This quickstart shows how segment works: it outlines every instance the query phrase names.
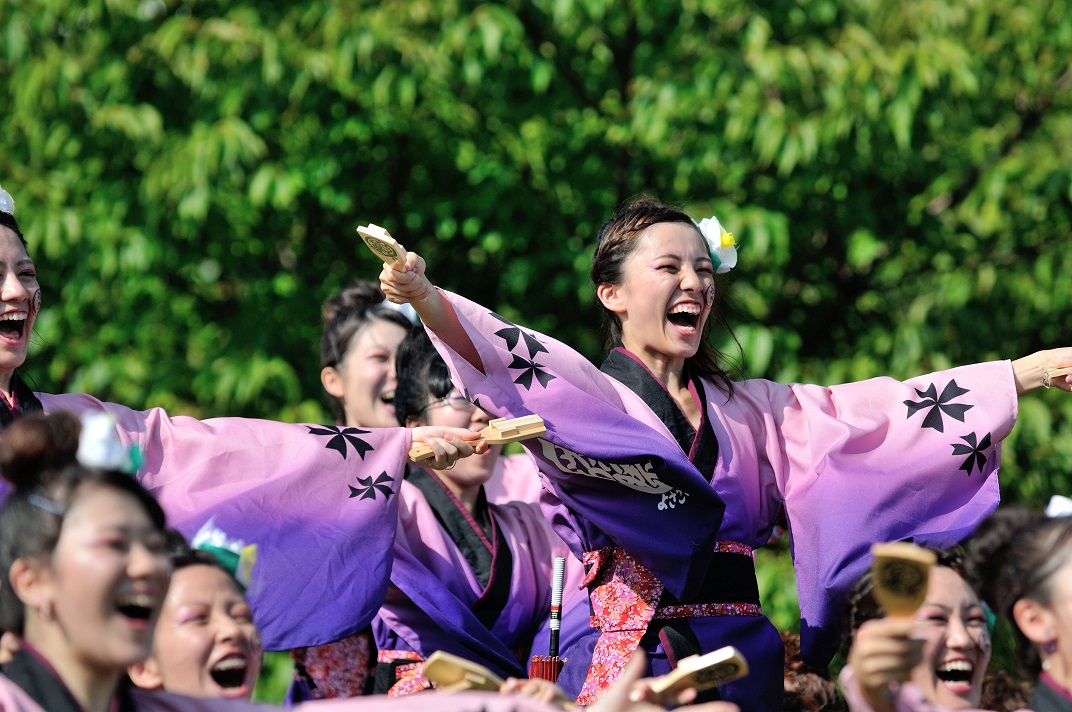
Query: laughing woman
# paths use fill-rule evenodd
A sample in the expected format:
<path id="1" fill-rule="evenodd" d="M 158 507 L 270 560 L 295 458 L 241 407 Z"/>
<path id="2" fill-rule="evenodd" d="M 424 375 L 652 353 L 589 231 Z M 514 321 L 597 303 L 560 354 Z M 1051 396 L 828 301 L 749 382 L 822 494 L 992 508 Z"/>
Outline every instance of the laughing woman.
<path id="1" fill-rule="evenodd" d="M 597 629 L 585 648 L 567 652 L 594 660 L 585 680 L 559 682 L 581 688 L 580 703 L 590 703 L 616 678 L 633 649 L 647 650 L 654 673 L 666 672 L 681 656 L 733 643 L 742 650 L 752 669 L 750 676 L 721 688 L 722 695 L 748 709 L 780 709 L 783 658 L 780 637 L 761 611 L 752 550 L 764 544 L 783 507 L 791 525 L 802 621 L 802 654 L 812 664 L 825 664 L 838 645 L 838 618 L 847 591 L 867 566 L 868 544 L 912 537 L 934 546 L 949 546 L 963 538 L 997 503 L 998 444 L 1015 424 L 1018 395 L 1038 387 L 1046 368 L 1072 365 L 1072 348 L 1041 352 L 1023 359 L 962 367 L 901 382 L 887 377 L 839 386 L 782 385 L 763 380 L 730 381 L 708 339 L 712 321 L 724 321 L 721 274 L 737 262 L 733 239 L 713 218 L 697 223 L 681 211 L 646 198 L 626 206 L 605 223 L 598 236 L 590 275 L 610 332 L 611 353 L 599 370 L 561 342 L 514 325 L 477 304 L 436 289 L 426 277 L 424 260 L 411 252 L 403 269 L 381 271 L 381 285 L 390 300 L 414 305 L 450 367 L 456 384 L 494 416 L 517 417 L 536 412 L 548 423 L 548 436 L 527 447 L 545 477 L 545 512 L 578 557 L 590 564 L 589 587 Z M 613 603 L 626 599 L 636 602 L 625 611 Z M 1069 377 L 1053 385 L 1068 392 Z"/>
<path id="2" fill-rule="evenodd" d="M 112 418 L 124 448 L 136 447 L 144 458 L 136 473 L 139 481 L 156 496 L 176 527 L 190 537 L 211 517 L 234 537 L 261 543 L 263 555 L 258 564 L 258 579 L 264 584 L 250 594 L 268 649 L 277 650 L 322 643 L 352 634 L 373 617 L 385 592 L 402 471 L 411 442 L 424 441 L 436 452 L 435 465 L 445 467 L 474 451 L 465 441 L 476 436 L 465 430 L 391 428 L 374 430 L 289 424 L 238 418 L 202 420 L 169 416 L 160 409 L 137 411 L 80 394 L 52 395 L 32 393 L 15 371 L 24 363 L 42 298 L 36 270 L 16 221 L 12 197 L 0 188 L 0 395 L 0 423 L 6 424 L 26 412 L 67 410 L 78 414 L 105 413 Z M 341 597 L 347 600 L 345 615 L 332 616 Z M 307 564 L 311 559 L 319 563 L 312 571 Z"/>

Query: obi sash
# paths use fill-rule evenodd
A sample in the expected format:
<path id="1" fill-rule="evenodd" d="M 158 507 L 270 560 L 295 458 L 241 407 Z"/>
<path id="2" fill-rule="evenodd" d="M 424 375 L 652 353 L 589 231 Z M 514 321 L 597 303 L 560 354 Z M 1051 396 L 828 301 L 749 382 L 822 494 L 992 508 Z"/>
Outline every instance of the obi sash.
<path id="1" fill-rule="evenodd" d="M 647 634 L 656 633 L 673 665 L 684 655 L 701 652 L 688 625 L 672 625 L 670 621 L 695 617 L 720 616 L 762 616 L 752 550 L 746 545 L 735 542 L 717 542 L 710 571 L 694 600 L 679 601 L 669 594 L 655 576 L 636 559 L 619 547 L 609 547 L 585 553 L 583 560 L 589 572 L 582 583 L 589 587 L 592 612 L 591 625 L 601 630 L 593 655 L 587 678 L 577 701 L 582 706 L 594 703 L 619 677 L 629 659 Z"/>

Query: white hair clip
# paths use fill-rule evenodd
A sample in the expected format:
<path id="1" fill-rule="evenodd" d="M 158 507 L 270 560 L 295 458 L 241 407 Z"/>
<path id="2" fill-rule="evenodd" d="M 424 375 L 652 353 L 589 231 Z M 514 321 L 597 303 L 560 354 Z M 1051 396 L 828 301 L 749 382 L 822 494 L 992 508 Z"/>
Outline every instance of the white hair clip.
<path id="1" fill-rule="evenodd" d="M 724 274 L 737 265 L 737 251 L 734 237 L 732 233 L 725 230 L 715 216 L 698 221 L 697 226 L 707 242 L 712 258 L 715 263 L 717 273 Z"/>
<path id="2" fill-rule="evenodd" d="M 1056 517 L 1072 516 L 1072 499 L 1059 495 L 1053 495 L 1048 504 L 1045 512 L 1047 516 L 1051 518 Z"/>
<path id="3" fill-rule="evenodd" d="M 0 211 L 14 216 L 15 207 L 15 203 L 11 195 L 0 186 Z"/>
<path id="4" fill-rule="evenodd" d="M 77 453 L 77 460 L 83 467 L 117 470 L 123 472 L 130 472 L 133 464 L 131 452 L 122 445 L 116 429 L 117 421 L 112 415 L 104 412 L 85 413 L 81 419 L 82 426 Z"/>
<path id="5" fill-rule="evenodd" d="M 379 303 L 379 306 L 384 306 L 400 313 L 415 325 L 419 323 L 419 318 L 412 304 L 398 304 L 385 300 Z"/>

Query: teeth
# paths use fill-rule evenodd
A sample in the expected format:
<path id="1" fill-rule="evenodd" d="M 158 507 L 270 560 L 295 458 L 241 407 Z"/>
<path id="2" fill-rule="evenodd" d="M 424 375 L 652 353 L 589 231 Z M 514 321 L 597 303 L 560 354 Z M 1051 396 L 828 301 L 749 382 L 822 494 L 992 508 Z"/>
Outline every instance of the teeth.
<path id="1" fill-rule="evenodd" d="M 246 661 L 242 658 L 235 657 L 231 658 L 228 658 L 220 662 L 214 666 L 214 670 L 225 671 L 243 669 L 247 667 Z"/>
<path id="2" fill-rule="evenodd" d="M 970 661 L 962 660 L 945 662 L 936 669 L 940 672 L 952 672 L 956 671 L 965 672 L 971 672 L 974 670 L 974 666 Z"/>
<path id="3" fill-rule="evenodd" d="M 693 315 L 699 315 L 701 311 L 701 307 L 698 305 L 681 305 L 670 310 L 669 314 L 674 314 L 683 313 Z"/>
<path id="4" fill-rule="evenodd" d="M 23 321 L 27 318 L 25 313 L 7 313 L 5 314 L 0 314 L 0 321 Z"/>
<path id="5" fill-rule="evenodd" d="M 120 606 L 132 606 L 146 608 L 152 608 L 155 604 L 155 600 L 153 596 L 146 594 L 131 594 L 126 596 L 121 597 L 118 602 Z"/>

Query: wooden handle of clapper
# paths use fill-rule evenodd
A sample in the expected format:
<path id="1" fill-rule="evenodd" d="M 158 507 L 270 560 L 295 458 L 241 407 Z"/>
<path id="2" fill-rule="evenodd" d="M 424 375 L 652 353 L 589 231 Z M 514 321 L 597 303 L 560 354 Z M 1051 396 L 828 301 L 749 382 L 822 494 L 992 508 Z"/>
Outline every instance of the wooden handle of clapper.
<path id="1" fill-rule="evenodd" d="M 480 431 L 480 440 L 470 441 L 474 445 L 482 441 L 497 445 L 521 441 L 541 436 L 546 433 L 546 428 L 542 419 L 534 414 L 517 418 L 509 419 L 501 418 L 490 421 L 489 425 Z M 433 457 L 433 451 L 429 446 L 423 443 L 414 443 L 408 453 L 408 462 L 416 464 Z"/>

